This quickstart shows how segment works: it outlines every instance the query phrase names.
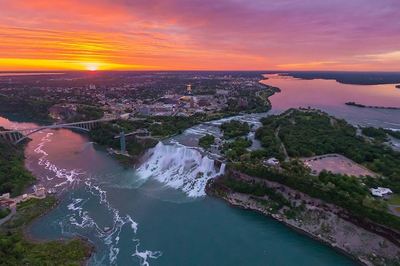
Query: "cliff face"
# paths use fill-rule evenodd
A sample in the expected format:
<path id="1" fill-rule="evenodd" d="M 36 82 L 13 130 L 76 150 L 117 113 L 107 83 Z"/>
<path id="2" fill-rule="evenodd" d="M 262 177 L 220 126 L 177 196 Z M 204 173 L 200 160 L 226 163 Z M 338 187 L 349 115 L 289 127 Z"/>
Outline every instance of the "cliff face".
<path id="1" fill-rule="evenodd" d="M 337 249 L 346 253 L 365 265 L 398 265 L 400 262 L 400 245 L 398 236 L 396 232 L 374 224 L 368 221 L 361 221 L 354 218 L 342 209 L 314 198 L 285 186 L 278 183 L 256 178 L 237 172 L 227 171 L 227 174 L 216 179 L 211 180 L 207 185 L 206 190 L 207 194 L 221 198 L 225 200 L 234 206 L 259 212 L 268 215 L 294 229 L 302 232 Z M 247 193 L 235 191 L 229 186 L 233 182 L 243 182 L 240 184 L 263 186 L 267 189 L 271 189 L 271 195 L 256 196 L 257 193 Z"/>

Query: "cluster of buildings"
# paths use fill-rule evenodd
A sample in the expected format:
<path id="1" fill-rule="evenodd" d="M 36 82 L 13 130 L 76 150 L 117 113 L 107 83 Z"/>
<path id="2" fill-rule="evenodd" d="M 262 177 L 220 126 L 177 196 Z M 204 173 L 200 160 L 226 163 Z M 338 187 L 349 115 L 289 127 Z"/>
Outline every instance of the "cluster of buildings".
<path id="1" fill-rule="evenodd" d="M 10 98 L 28 99 L 50 103 L 50 115 L 56 120 L 66 120 L 76 114 L 77 108 L 80 104 L 96 106 L 101 108 L 107 116 L 113 117 L 123 114 L 158 115 L 167 116 L 171 115 L 182 116 L 188 116 L 198 113 L 213 113 L 231 107 L 232 102 L 240 108 L 245 109 L 248 104 L 248 99 L 243 96 L 255 91 L 260 91 L 264 86 L 259 83 L 260 75 L 256 73 L 244 73 L 234 72 L 230 73 L 210 72 L 150 72 L 146 73 L 103 73 L 97 76 L 75 73 L 53 76 L 43 76 L 30 78 L 12 77 L 12 83 L 0 79 L 0 93 L 7 94 Z"/>
<path id="2" fill-rule="evenodd" d="M 12 198 L 10 195 L 10 193 L 6 193 L 0 196 L 0 208 L 6 209 L 5 208 L 11 209 L 15 208 L 18 203 L 26 201 L 33 198 L 42 199 L 46 197 L 46 190 L 44 186 L 42 185 L 36 185 L 32 187 L 34 191 L 33 193 L 25 194 Z"/>
<path id="3" fill-rule="evenodd" d="M 59 121 L 63 120 L 67 120 L 77 114 L 77 104 L 63 103 L 60 104 L 56 104 L 49 108 L 49 114 L 54 120 Z"/>
<path id="4" fill-rule="evenodd" d="M 192 89 L 192 85 L 188 84 L 186 88 L 186 92 L 184 95 L 180 94 L 171 94 L 161 97 L 153 102 L 149 103 L 140 103 L 133 107 L 134 112 L 141 115 L 151 115 L 170 116 L 168 115 L 187 116 L 192 115 L 196 113 L 206 113 L 215 112 L 222 109 L 226 107 L 227 100 L 226 96 L 227 94 L 224 90 L 221 94 L 209 95 L 211 94 L 201 95 L 193 95 Z"/>

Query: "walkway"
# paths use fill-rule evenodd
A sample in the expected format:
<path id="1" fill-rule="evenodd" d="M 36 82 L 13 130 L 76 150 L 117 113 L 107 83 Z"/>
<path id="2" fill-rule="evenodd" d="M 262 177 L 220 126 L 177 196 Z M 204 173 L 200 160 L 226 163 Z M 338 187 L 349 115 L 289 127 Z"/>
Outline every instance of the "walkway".
<path id="1" fill-rule="evenodd" d="M 0 219 L 0 226 L 10 220 L 12 216 L 16 214 L 16 207 L 12 207 L 11 210 L 10 214 L 2 219 Z"/>
<path id="2" fill-rule="evenodd" d="M 277 140 L 280 144 L 280 147 L 285 157 L 285 160 L 286 162 L 290 160 L 290 158 L 287 152 L 286 148 L 284 144 L 280 138 L 279 135 L 280 129 L 280 125 L 279 125 L 275 132 L 275 136 Z"/>

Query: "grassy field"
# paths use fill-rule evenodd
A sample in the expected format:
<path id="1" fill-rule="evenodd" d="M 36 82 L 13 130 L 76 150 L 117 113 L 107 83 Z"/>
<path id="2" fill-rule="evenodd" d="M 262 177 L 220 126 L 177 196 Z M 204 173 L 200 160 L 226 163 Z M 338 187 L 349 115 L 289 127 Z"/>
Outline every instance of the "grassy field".
<path id="1" fill-rule="evenodd" d="M 400 205 L 400 196 L 399 194 L 396 194 L 392 195 L 388 201 L 389 204 L 394 205 Z"/>
<path id="2" fill-rule="evenodd" d="M 33 199 L 18 205 L 17 212 L 10 221 L 4 224 L 0 228 L 0 265 L 82 265 L 85 260 L 90 256 L 92 248 L 86 243 L 79 239 L 73 239 L 66 241 L 30 242 L 24 235 L 24 230 L 33 220 L 49 210 L 58 202 L 52 196 L 42 200 Z"/>

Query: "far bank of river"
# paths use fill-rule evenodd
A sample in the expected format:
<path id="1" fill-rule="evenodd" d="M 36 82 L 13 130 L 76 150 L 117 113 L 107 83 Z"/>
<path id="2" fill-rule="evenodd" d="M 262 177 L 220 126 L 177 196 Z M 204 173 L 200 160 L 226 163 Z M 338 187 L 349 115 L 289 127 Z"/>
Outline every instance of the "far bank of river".
<path id="1" fill-rule="evenodd" d="M 261 82 L 268 85 L 281 88 L 281 92 L 274 95 L 270 98 L 272 105 L 271 113 L 280 113 L 290 108 L 307 107 L 309 106 L 327 112 L 331 115 L 344 119 L 354 125 L 370 126 L 388 128 L 396 130 L 400 130 L 400 110 L 382 109 L 359 109 L 344 104 L 347 102 L 358 102 L 365 105 L 387 107 L 400 107 L 400 90 L 396 89 L 393 84 L 379 85 L 355 85 L 339 83 L 333 80 L 314 79 L 310 80 L 299 79 L 288 76 L 282 76 L 275 74 L 265 75 L 267 79 Z"/>

